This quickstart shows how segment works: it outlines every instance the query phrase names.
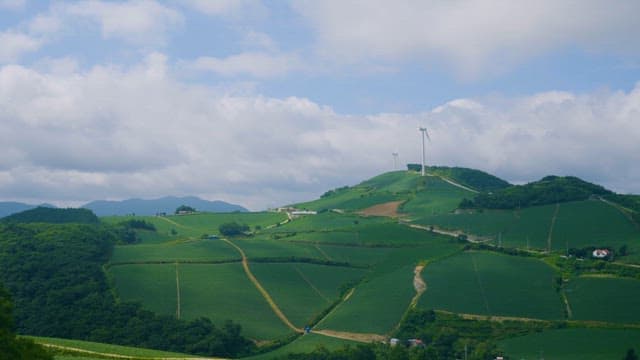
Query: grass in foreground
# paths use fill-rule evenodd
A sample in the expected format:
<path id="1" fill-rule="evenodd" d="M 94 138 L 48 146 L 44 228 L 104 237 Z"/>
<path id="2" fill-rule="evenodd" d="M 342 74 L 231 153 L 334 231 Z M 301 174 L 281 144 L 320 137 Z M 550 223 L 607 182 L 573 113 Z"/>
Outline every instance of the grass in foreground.
<path id="1" fill-rule="evenodd" d="M 499 346 L 510 359 L 538 359 L 589 360 L 614 359 L 623 359 L 628 348 L 634 348 L 638 351 L 640 347 L 640 330 L 618 329 L 562 329 L 560 330 L 551 330 L 501 341 Z"/>

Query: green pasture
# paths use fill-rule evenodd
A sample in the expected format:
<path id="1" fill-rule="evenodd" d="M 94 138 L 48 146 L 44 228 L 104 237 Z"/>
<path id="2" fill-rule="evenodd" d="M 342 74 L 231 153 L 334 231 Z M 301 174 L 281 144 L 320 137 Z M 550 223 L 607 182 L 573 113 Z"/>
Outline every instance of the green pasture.
<path id="1" fill-rule="evenodd" d="M 611 246 L 616 249 L 620 246 L 626 244 L 636 249 L 640 248 L 634 245 L 640 241 L 640 229 L 625 215 L 613 206 L 599 200 L 588 200 L 561 204 L 553 232 L 553 249 L 564 249 L 568 243 L 568 248 L 579 248 L 589 246 Z"/>
<path id="2" fill-rule="evenodd" d="M 355 266 L 372 266 L 383 261 L 389 254 L 391 252 L 396 250 L 392 248 L 378 247 L 342 246 L 338 245 L 318 245 L 314 245 L 323 255 L 328 260 L 340 262 L 346 262 Z"/>
<path id="3" fill-rule="evenodd" d="M 231 319 L 242 326 L 243 334 L 251 338 L 264 340 L 282 337 L 290 331 L 274 313 L 259 292 L 247 277 L 240 263 L 213 265 L 205 264 L 179 265 L 181 304 L 181 317 L 187 319 L 194 319 L 200 317 L 209 317 L 215 324 L 220 324 L 226 320 Z"/>
<path id="4" fill-rule="evenodd" d="M 299 327 L 303 327 L 307 325 L 334 302 L 338 299 L 340 288 L 350 282 L 356 281 L 364 275 L 365 270 L 343 267 L 297 263 L 251 263 L 251 269 L 257 278 L 292 323 Z"/>
<path id="5" fill-rule="evenodd" d="M 483 252 L 467 252 L 429 264 L 423 271 L 423 278 L 428 286 L 419 303 L 422 308 L 444 310 L 461 313 L 546 319 L 562 319 L 564 315 L 561 299 L 554 287 L 555 272 L 551 268 L 540 260 Z"/>
<path id="6" fill-rule="evenodd" d="M 242 248 L 249 260 L 260 258 L 287 258 L 291 257 L 308 258 L 313 258 L 323 260 L 324 258 L 323 254 L 315 247 L 310 244 L 273 240 L 249 238 L 244 239 L 235 239 L 233 240 L 235 244 Z"/>
<path id="7" fill-rule="evenodd" d="M 188 240 L 174 241 L 157 244 L 144 244 L 116 246 L 110 262 L 113 263 L 147 262 L 170 261 L 179 262 L 212 261 L 240 260 L 241 256 L 236 250 L 228 244 L 220 240 L 198 239 L 200 240 Z"/>
<path id="8" fill-rule="evenodd" d="M 425 217 L 417 222 L 426 226 L 432 225 L 439 228 L 451 230 L 459 230 L 465 233 L 490 238 L 495 245 L 500 241 L 503 247 L 510 247 L 546 249 L 550 226 L 555 209 L 555 205 L 547 205 L 515 210 L 489 210 L 444 214 Z"/>
<path id="9" fill-rule="evenodd" d="M 339 349 L 347 345 L 352 345 L 354 346 L 360 343 L 352 341 L 335 338 L 312 333 L 308 333 L 299 337 L 292 342 L 271 352 L 247 358 L 249 360 L 263 360 L 275 358 L 282 358 L 291 353 L 308 353 L 313 351 L 320 347 L 324 348 L 330 351 Z"/>
<path id="10" fill-rule="evenodd" d="M 382 174 L 363 182 L 358 186 L 373 188 L 378 191 L 384 191 L 393 193 L 414 191 L 424 185 L 424 178 L 419 174 L 415 172 L 401 171 L 395 171 L 393 172 L 389 172 Z"/>
<path id="11" fill-rule="evenodd" d="M 139 302 L 147 309 L 160 314 L 175 316 L 177 307 L 176 278 L 176 264 L 137 264 L 135 265 L 120 265 L 110 267 L 108 271 L 112 279 L 119 298 L 123 301 L 130 301 Z"/>
<path id="12" fill-rule="evenodd" d="M 440 241 L 444 236 L 432 233 L 393 222 L 387 222 L 385 223 L 363 224 L 355 225 L 348 229 L 343 229 L 331 231 L 302 232 L 286 238 L 286 240 L 316 243 L 321 244 L 365 246 L 380 246 L 391 247 L 414 246 L 421 245 L 433 241 Z"/>
<path id="13" fill-rule="evenodd" d="M 452 185 L 437 177 L 431 176 L 427 176 L 424 188 L 408 201 L 402 205 L 401 212 L 406 214 L 414 219 L 420 219 L 426 216 L 438 214 L 445 214 L 451 212 L 456 209 L 463 198 L 470 198 L 474 196 L 474 193 Z"/>
<path id="14" fill-rule="evenodd" d="M 86 341 L 55 338 L 24 336 L 31 339 L 35 342 L 41 344 L 48 344 L 68 347 L 106 354 L 112 354 L 124 356 L 139 357 L 185 358 L 198 358 L 197 356 L 149 349 L 131 347 Z M 86 354 L 79 357 L 68 355 L 57 355 L 55 359 L 72 359 L 76 360 L 84 358 L 94 359 L 90 355 Z"/>
<path id="15" fill-rule="evenodd" d="M 360 333 L 367 333 L 386 334 L 392 331 L 399 322 L 407 309 L 415 292 L 412 282 L 414 265 L 407 265 L 396 270 L 373 278 L 369 278 L 356 288 L 353 294 L 344 302 L 340 304 L 328 315 L 326 319 L 318 324 L 317 328 Z"/>
<path id="16" fill-rule="evenodd" d="M 565 292 L 570 304 L 573 315 L 572 319 L 579 320 L 592 320 L 608 322 L 629 323 L 636 323 L 640 322 L 640 307 L 638 306 L 640 297 L 640 281 L 632 279 L 607 277 L 589 277 L 583 276 L 571 280 L 565 288 Z"/>
<path id="17" fill-rule="evenodd" d="M 180 288 L 180 318 L 193 319 L 204 316 L 209 318 L 218 325 L 229 319 L 242 325 L 244 334 L 255 339 L 271 339 L 280 337 L 288 333 L 288 329 L 274 314 L 270 307 L 247 277 L 240 263 L 228 264 L 152 264 L 111 266 L 110 271 L 119 297 L 124 301 L 139 301 L 145 308 L 161 314 L 175 316 L 177 311 L 176 267 L 177 265 Z"/>
<path id="18" fill-rule="evenodd" d="M 499 347 L 509 359 L 542 359 L 585 360 L 624 359 L 628 349 L 635 348 L 636 354 L 640 349 L 640 330 L 634 329 L 607 329 L 585 328 L 573 328 L 571 329 L 551 330 L 503 340 L 499 343 Z"/>
<path id="19" fill-rule="evenodd" d="M 393 220 L 382 217 L 364 217 L 354 214 L 346 213 L 342 214 L 328 211 L 314 215 L 309 215 L 294 219 L 286 224 L 281 226 L 275 227 L 262 231 L 262 234 L 268 234 L 273 238 L 281 238 L 294 233 L 326 232 L 333 231 L 347 231 L 367 225 L 393 222 Z"/>

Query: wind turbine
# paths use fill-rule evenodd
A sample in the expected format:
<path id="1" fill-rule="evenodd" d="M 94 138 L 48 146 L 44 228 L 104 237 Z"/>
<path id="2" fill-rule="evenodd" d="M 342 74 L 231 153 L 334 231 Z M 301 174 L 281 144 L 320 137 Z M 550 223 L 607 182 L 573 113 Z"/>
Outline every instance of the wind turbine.
<path id="1" fill-rule="evenodd" d="M 394 164 L 394 170 L 397 170 L 398 168 L 399 157 L 399 153 L 398 152 L 394 152 L 392 153 Z"/>
<path id="2" fill-rule="evenodd" d="M 425 136 L 430 142 L 430 138 L 426 128 L 424 127 L 420 127 L 418 128 L 422 135 L 422 152 L 421 175 L 425 177 Z"/>

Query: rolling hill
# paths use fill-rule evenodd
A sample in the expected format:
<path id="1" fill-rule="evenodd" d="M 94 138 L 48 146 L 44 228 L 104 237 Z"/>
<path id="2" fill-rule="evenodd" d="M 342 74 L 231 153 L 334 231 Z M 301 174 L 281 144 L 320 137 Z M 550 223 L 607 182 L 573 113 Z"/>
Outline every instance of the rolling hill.
<path id="1" fill-rule="evenodd" d="M 134 214 L 148 216 L 160 213 L 173 214 L 176 209 L 182 205 L 186 205 L 203 212 L 246 212 L 247 209 L 239 205 L 232 204 L 222 201 L 210 201 L 191 196 L 187 197 L 177 197 L 169 196 L 163 198 L 147 200 L 141 199 L 130 199 L 119 201 L 115 201 L 101 200 L 93 201 L 82 206 L 93 211 L 97 216 L 127 215 Z"/>
<path id="2" fill-rule="evenodd" d="M 4 255 L 0 257 L 1 280 L 17 293 L 15 303 L 34 306 L 25 287 L 21 286 L 22 272 L 15 272 L 16 252 L 29 260 L 29 266 L 19 268 L 45 277 L 33 259 L 48 263 L 45 251 L 55 244 L 56 251 L 84 249 L 93 235 L 103 234 L 102 241 L 113 240 L 103 254 L 94 249 L 79 259 L 91 270 L 91 284 L 101 284 L 96 291 L 109 300 L 107 314 L 137 304 L 140 314 L 147 311 L 178 326 L 192 327 L 207 318 L 212 329 L 225 329 L 227 319 L 237 323 L 256 347 L 246 347 L 233 353 L 269 358 L 296 352 L 311 352 L 319 344 L 346 355 L 343 344 L 379 342 L 394 337 L 422 339 L 431 358 L 464 358 L 464 343 L 472 356 L 484 358 L 530 352 L 526 338 L 556 348 L 552 334 L 562 334 L 574 339 L 596 332 L 608 339 L 627 332 L 635 340 L 640 326 L 640 312 L 632 305 L 640 288 L 640 227 L 637 222 L 636 196 L 618 194 L 573 177 L 546 177 L 529 185 L 515 186 L 473 169 L 433 167 L 424 178 L 414 171 L 398 171 L 382 174 L 353 186 L 330 190 L 317 200 L 292 205 L 300 209 L 314 209 L 318 213 L 298 216 L 281 212 L 200 213 L 178 216 L 128 216 L 123 219 L 145 221 L 154 227 L 131 229 L 138 234 L 136 243 L 117 242 L 122 216 L 100 218 L 100 224 L 32 224 L 0 226 Z M 110 336 L 108 342 L 169 350 L 221 356 L 223 347 L 214 347 L 214 338 L 186 347 L 171 347 L 152 338 L 135 344 L 124 340 Z M 221 237 L 218 227 L 231 221 L 248 225 L 252 232 L 232 237 Z M 86 310 L 78 311 L 84 331 L 82 340 L 101 341 L 107 335 L 91 329 Z M 44 287 L 53 294 L 38 293 L 38 298 L 60 299 L 86 287 L 66 289 L 63 281 L 61 288 Z M 613 255 L 604 260 L 591 258 L 589 250 L 597 247 L 609 248 Z M 24 334 L 66 337 L 54 331 L 34 332 L 23 322 L 18 326 Z M 365 347 L 381 358 L 390 357 L 387 345 Z M 478 199 L 521 205 L 513 207 L 478 206 Z M 603 358 L 616 358 L 627 349 L 608 349 Z M 464 199 L 474 202 L 474 208 L 459 208 Z M 58 266 L 73 264 L 73 257 L 63 257 Z M 73 233 L 72 241 L 64 242 L 58 234 Z M 130 329 L 146 329 L 141 323 L 131 322 Z M 45 302 L 38 311 L 54 314 Z M 583 348 L 574 345 L 572 354 L 582 354 Z M 90 293 L 82 293 L 86 301 L 92 298 Z M 410 348 L 401 351 L 416 352 L 420 349 Z"/>

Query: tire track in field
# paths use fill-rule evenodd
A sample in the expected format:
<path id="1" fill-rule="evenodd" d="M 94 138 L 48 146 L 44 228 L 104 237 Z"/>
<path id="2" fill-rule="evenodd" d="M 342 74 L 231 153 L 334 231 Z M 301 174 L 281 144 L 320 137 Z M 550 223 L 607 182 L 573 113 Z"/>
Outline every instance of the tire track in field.
<path id="1" fill-rule="evenodd" d="M 559 211 L 560 205 L 561 204 L 557 203 L 555 209 L 554 213 L 552 217 L 547 240 L 547 252 L 551 252 L 552 237 L 553 231 L 557 217 Z"/>
<path id="2" fill-rule="evenodd" d="M 486 311 L 487 309 L 487 314 L 490 315 L 491 313 L 489 306 L 489 303 L 486 294 L 485 290 L 482 284 L 478 270 L 477 263 L 475 257 L 471 254 L 470 254 L 473 266 L 475 276 L 485 305 Z"/>
<path id="3" fill-rule="evenodd" d="M 304 331 L 292 324 L 286 316 L 280 309 L 275 302 L 250 270 L 248 260 L 243 250 L 238 246 L 229 240 L 227 239 L 221 238 L 222 241 L 224 241 L 233 247 L 241 254 L 243 267 L 246 274 L 249 279 L 254 285 L 258 290 L 274 312 L 278 318 L 280 318 L 284 324 L 295 332 L 299 333 L 303 333 Z"/>
<path id="4" fill-rule="evenodd" d="M 326 297 L 306 276 L 303 273 L 296 265 L 293 265 L 294 270 L 295 270 L 306 283 L 323 299 L 328 303 L 331 303 L 331 300 Z"/>
<path id="5" fill-rule="evenodd" d="M 176 308 L 176 318 L 179 319 L 181 318 L 181 302 L 180 291 L 179 270 L 179 264 L 177 261 L 175 264 L 176 288 L 176 293 L 177 297 Z"/>
<path id="6" fill-rule="evenodd" d="M 190 227 L 176 222 L 167 218 L 168 217 L 159 216 L 158 218 L 163 220 L 175 226 L 187 229 L 194 229 Z"/>

